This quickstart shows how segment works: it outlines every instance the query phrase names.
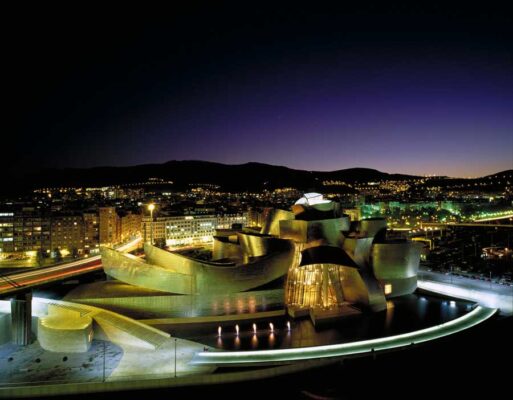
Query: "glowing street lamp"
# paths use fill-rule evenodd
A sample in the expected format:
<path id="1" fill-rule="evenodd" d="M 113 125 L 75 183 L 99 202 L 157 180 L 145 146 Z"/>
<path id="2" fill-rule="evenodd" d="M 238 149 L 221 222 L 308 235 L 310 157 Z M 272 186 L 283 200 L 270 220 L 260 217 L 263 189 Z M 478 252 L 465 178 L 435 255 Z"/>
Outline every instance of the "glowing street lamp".
<path id="1" fill-rule="evenodd" d="M 150 244 L 153 245 L 153 212 L 155 208 L 155 204 L 152 203 L 147 206 L 147 207 L 150 212 L 151 221 L 150 226 Z"/>

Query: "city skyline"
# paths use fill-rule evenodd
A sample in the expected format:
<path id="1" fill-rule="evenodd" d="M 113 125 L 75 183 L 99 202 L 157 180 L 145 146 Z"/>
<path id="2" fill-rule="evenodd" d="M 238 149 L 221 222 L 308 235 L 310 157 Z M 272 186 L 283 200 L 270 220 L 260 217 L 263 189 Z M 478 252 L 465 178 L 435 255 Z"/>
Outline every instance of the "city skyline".
<path id="1" fill-rule="evenodd" d="M 193 159 L 232 164 L 259 162 L 299 169 L 323 171 L 362 167 L 393 173 L 463 177 L 484 176 L 513 168 L 513 120 L 511 22 L 504 10 L 467 7 L 463 10 L 440 5 L 402 7 L 367 5 L 320 9 L 277 9 L 271 14 L 260 8 L 249 12 L 224 5 L 207 7 L 178 7 L 159 17 L 127 9 L 120 15 L 71 15 L 67 20 L 29 15 L 12 14 L 23 29 L 9 43 L 8 50 L 13 88 L 9 92 L 17 127 L 7 139 L 13 150 L 6 155 L 7 171 L 16 176 L 20 172 L 49 167 L 123 166 Z"/>

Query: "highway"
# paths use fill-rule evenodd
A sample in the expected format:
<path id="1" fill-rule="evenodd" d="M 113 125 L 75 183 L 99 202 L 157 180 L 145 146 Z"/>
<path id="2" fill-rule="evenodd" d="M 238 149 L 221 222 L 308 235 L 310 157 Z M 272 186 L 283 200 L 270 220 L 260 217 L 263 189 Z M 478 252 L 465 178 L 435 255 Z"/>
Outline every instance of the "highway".
<path id="1" fill-rule="evenodd" d="M 9 275 L 0 276 L 0 296 L 8 295 L 23 291 L 29 288 L 31 289 L 45 284 L 75 277 L 102 268 L 101 257 L 98 255 L 93 257 L 81 259 L 67 263 L 44 268 L 40 268 L 26 272 L 9 274 Z M 142 239 L 138 238 L 134 240 L 118 247 L 117 250 L 122 251 L 128 251 L 134 248 Z"/>

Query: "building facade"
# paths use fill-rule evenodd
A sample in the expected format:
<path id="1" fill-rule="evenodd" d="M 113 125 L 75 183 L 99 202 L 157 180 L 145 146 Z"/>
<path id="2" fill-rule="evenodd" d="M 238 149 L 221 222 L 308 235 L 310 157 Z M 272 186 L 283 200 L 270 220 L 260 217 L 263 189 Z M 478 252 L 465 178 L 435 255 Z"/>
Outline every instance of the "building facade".
<path id="1" fill-rule="evenodd" d="M 30 207 L 26 207 L 19 210 L 0 211 L 0 253 L 7 254 L 25 252 L 35 252 L 42 249 L 45 250 L 50 248 L 50 218 L 42 214 L 40 210 Z"/>
<path id="2" fill-rule="evenodd" d="M 51 222 L 50 249 L 53 250 L 57 249 L 64 253 L 63 255 L 71 254 L 76 255 L 82 254 L 84 250 L 84 220 L 82 215 L 52 215 Z"/>
<path id="3" fill-rule="evenodd" d="M 154 217 L 152 222 L 150 215 L 142 217 L 142 226 L 141 230 L 144 241 L 149 243 L 152 239 L 152 229 L 153 231 L 153 243 L 163 240 L 165 240 L 166 244 L 171 246 L 212 243 L 216 229 L 230 229 L 234 225 L 242 227 L 246 226 L 248 217 L 246 213 L 238 214 L 212 215 L 193 215 L 171 216 L 164 216 Z"/>

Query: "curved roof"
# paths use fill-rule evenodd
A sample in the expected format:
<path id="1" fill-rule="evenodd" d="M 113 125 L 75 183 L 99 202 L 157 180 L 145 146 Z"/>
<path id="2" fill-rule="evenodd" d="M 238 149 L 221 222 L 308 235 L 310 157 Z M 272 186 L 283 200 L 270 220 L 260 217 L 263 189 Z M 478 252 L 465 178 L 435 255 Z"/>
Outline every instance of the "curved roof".
<path id="1" fill-rule="evenodd" d="M 327 203 L 331 203 L 330 199 L 329 201 L 324 199 L 322 194 L 318 193 L 312 193 L 314 192 L 310 193 L 305 193 L 301 198 L 297 200 L 295 204 L 312 206 L 313 205 Z"/>

